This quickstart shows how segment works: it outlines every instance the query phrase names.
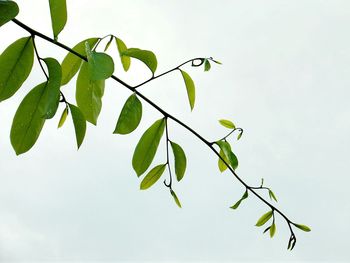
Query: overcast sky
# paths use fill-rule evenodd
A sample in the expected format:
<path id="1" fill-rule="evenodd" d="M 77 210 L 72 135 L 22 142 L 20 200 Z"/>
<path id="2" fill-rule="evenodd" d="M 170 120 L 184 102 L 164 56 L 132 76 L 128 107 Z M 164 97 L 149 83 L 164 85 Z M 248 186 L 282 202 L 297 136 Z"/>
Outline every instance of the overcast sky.
<path id="1" fill-rule="evenodd" d="M 46 123 L 38 141 L 30 152 L 17 157 L 9 141 L 11 122 L 19 103 L 28 91 L 45 79 L 37 64 L 20 91 L 13 98 L 0 103 L 0 261 L 131 261 L 260 261 L 350 261 L 348 244 L 350 232 L 349 176 L 350 116 L 349 93 L 350 77 L 350 1 L 321 1 L 259 1 L 175 1 L 147 0 L 119 1 L 105 0 L 97 1 L 67 0 L 69 18 L 65 29 L 58 39 L 71 47 L 86 37 L 101 36 L 112 33 L 123 39 L 128 46 L 153 50 L 158 57 L 159 73 L 194 57 L 211 56 L 223 62 L 222 66 L 213 65 L 212 70 L 204 73 L 202 68 L 184 68 L 195 80 L 197 91 L 196 106 L 191 114 L 181 74 L 176 72 L 141 87 L 140 91 L 212 141 L 221 138 L 227 131 L 216 122 L 222 118 L 230 119 L 246 131 L 241 140 L 231 142 L 240 162 L 237 173 L 251 185 L 259 185 L 261 177 L 273 189 L 279 199 L 278 207 L 296 222 L 309 225 L 313 230 L 309 234 L 296 230 L 298 241 L 294 252 L 287 251 L 288 229 L 282 218 L 277 218 L 277 234 L 272 240 L 253 224 L 268 208 L 252 196 L 236 211 L 228 209 L 242 194 L 244 189 L 229 173 L 220 174 L 217 167 L 217 159 L 209 149 L 184 129 L 170 121 L 170 137 L 184 148 L 188 161 L 187 173 L 182 181 L 174 186 L 184 207 L 179 210 L 161 181 L 147 191 L 139 191 L 140 180 L 132 169 L 131 160 L 134 148 L 143 131 L 161 115 L 144 103 L 144 116 L 140 126 L 131 136 L 112 135 L 120 111 L 130 92 L 113 81 L 107 81 L 103 107 L 97 128 L 90 124 L 82 148 L 77 153 L 73 125 L 69 118 L 62 129 L 57 130 L 58 115 Z M 46 0 L 17 1 L 20 7 L 19 20 L 48 35 L 52 36 L 48 4 Z M 130 72 L 125 74 L 120 65 L 115 47 L 109 52 L 116 60 L 116 75 L 131 84 L 137 84 L 149 77 L 149 71 L 140 63 L 133 61 Z M 12 23 L 0 27 L 0 50 L 27 33 Z M 61 61 L 67 52 L 38 39 L 39 51 L 42 57 L 53 56 Z M 62 89 L 69 101 L 74 102 L 74 80 Z M 154 163 L 164 162 L 165 154 L 163 141 Z"/>

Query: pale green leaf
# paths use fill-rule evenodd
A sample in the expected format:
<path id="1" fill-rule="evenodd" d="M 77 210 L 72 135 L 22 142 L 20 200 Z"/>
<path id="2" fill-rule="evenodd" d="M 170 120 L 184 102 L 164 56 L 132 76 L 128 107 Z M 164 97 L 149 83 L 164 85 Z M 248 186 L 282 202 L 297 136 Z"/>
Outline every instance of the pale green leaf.
<path id="1" fill-rule="evenodd" d="M 63 111 L 58 124 L 58 128 L 61 128 L 64 124 L 68 115 L 69 111 L 68 113 L 68 107 L 66 107 Z"/>
<path id="2" fill-rule="evenodd" d="M 114 134 L 128 134 L 135 130 L 138 126 L 141 120 L 142 116 L 142 104 L 141 102 L 137 97 L 135 93 L 128 98 L 123 107 L 118 119 L 114 132 Z"/>
<path id="3" fill-rule="evenodd" d="M 175 192 L 171 189 L 170 188 L 170 192 L 175 202 L 180 209 L 182 207 L 180 202 Z"/>
<path id="4" fill-rule="evenodd" d="M 89 75 L 91 80 L 104 80 L 108 78 L 113 74 L 114 70 L 114 63 L 112 58 L 107 54 L 94 51 L 91 51 L 90 46 L 88 42 L 85 43 L 86 52 L 88 60 L 88 64 L 90 73 Z"/>
<path id="5" fill-rule="evenodd" d="M 110 38 L 106 45 L 104 49 L 104 52 L 106 52 L 110 46 L 110 45 L 112 42 L 114 37 L 112 36 L 110 36 Z"/>
<path id="6" fill-rule="evenodd" d="M 220 172 L 224 172 L 227 168 L 226 164 L 223 162 L 221 158 L 219 158 L 218 161 L 218 165 Z M 229 161 L 223 151 L 220 148 L 220 155 L 225 161 L 225 162 L 229 164 Z"/>
<path id="7" fill-rule="evenodd" d="M 273 223 L 270 228 L 270 237 L 272 238 L 275 234 L 276 230 L 276 226 L 275 223 Z"/>
<path id="8" fill-rule="evenodd" d="M 142 50 L 137 48 L 130 48 L 125 50 L 120 54 L 123 56 L 131 57 L 139 60 L 143 62 L 151 71 L 154 74 L 157 68 L 157 59 L 154 53 L 150 51 L 146 50 Z"/>
<path id="9" fill-rule="evenodd" d="M 273 215 L 273 211 L 272 210 L 268 212 L 261 216 L 257 222 L 256 225 L 257 226 L 259 227 L 265 224 Z"/>
<path id="10" fill-rule="evenodd" d="M 44 111 L 46 103 L 45 97 L 47 90 L 47 82 L 40 84 L 31 90 L 25 97 L 20 104 L 18 108 L 14 117 L 11 129 L 10 137 L 12 145 L 17 155 L 27 152 L 34 145 L 38 138 L 45 122 L 45 118 L 43 117 L 45 113 Z"/>
<path id="11" fill-rule="evenodd" d="M 49 0 L 50 11 L 51 17 L 52 27 L 55 41 L 56 40 L 57 41 L 58 36 L 65 26 L 67 21 L 67 15 L 66 0 Z"/>
<path id="12" fill-rule="evenodd" d="M 160 140 L 163 136 L 165 125 L 165 119 L 163 118 L 158 120 L 148 128 L 142 136 L 137 145 L 134 152 L 132 160 L 132 164 L 135 171 L 138 176 L 142 175 L 149 167 L 153 160 L 159 145 Z"/>
<path id="13" fill-rule="evenodd" d="M 229 161 L 229 163 L 234 171 L 238 166 L 238 160 L 235 154 L 231 151 L 231 147 L 229 143 L 226 141 L 217 141 L 216 143 L 224 153 Z"/>
<path id="14" fill-rule="evenodd" d="M 62 81 L 61 85 L 64 85 L 68 83 L 75 75 L 79 70 L 80 67 L 83 60 L 81 58 L 74 54 L 69 52 L 64 59 L 62 63 Z M 82 41 L 75 45 L 73 48 L 74 51 L 82 55 L 82 56 L 86 56 L 85 43 L 88 42 L 88 43 L 91 48 L 94 47 L 98 40 L 98 38 L 90 38 Z"/>
<path id="15" fill-rule="evenodd" d="M 127 50 L 127 47 L 123 41 L 119 38 L 115 38 L 115 39 L 119 54 L 123 68 L 127 72 L 130 66 L 131 60 L 129 56 L 122 56 L 123 52 Z"/>
<path id="16" fill-rule="evenodd" d="M 236 128 L 233 122 L 229 120 L 222 119 L 218 121 L 220 122 L 219 123 L 223 126 L 230 129 L 234 129 Z"/>
<path id="17" fill-rule="evenodd" d="M 102 104 L 102 99 L 104 92 L 105 80 L 91 80 L 90 74 L 89 67 L 87 62 L 83 62 L 83 64 L 78 75 L 77 81 L 76 96 L 76 100 L 79 108 L 83 113 L 87 121 L 95 125 L 97 124 L 97 120 L 101 110 Z"/>
<path id="18" fill-rule="evenodd" d="M 237 137 L 237 140 L 240 140 L 243 134 L 243 130 L 241 129 Z"/>
<path id="19" fill-rule="evenodd" d="M 171 142 L 171 146 L 173 151 L 175 163 L 175 172 L 177 180 L 178 181 L 180 181 L 183 177 L 185 173 L 186 169 L 187 161 L 185 153 L 181 146 L 173 142 Z"/>
<path id="20" fill-rule="evenodd" d="M 34 54 L 33 42 L 31 37 L 26 37 L 20 39 L 16 41 L 8 47 L 6 49 L 0 56 L 0 101 L 6 100 L 16 93 L 16 92 L 27 78 L 31 72 L 33 64 Z"/>
<path id="21" fill-rule="evenodd" d="M 270 199 L 272 199 L 276 201 L 277 203 L 277 199 L 275 195 L 272 190 L 269 189 L 269 195 Z"/>
<path id="22" fill-rule="evenodd" d="M 49 77 L 48 83 L 47 86 L 47 91 L 45 101 L 46 99 L 45 111 L 44 109 L 46 119 L 51 119 L 55 114 L 57 110 L 59 104 L 60 96 L 60 90 L 62 73 L 60 64 L 59 63 L 56 59 L 52 58 L 45 58 L 44 61 L 46 64 L 48 69 Z"/>
<path id="23" fill-rule="evenodd" d="M 311 230 L 308 226 L 300 224 L 294 224 L 296 227 L 306 232 L 310 232 Z"/>
<path id="24" fill-rule="evenodd" d="M 189 102 L 191 109 L 192 110 L 193 110 L 195 102 L 195 87 L 194 83 L 192 79 L 189 75 L 189 74 L 182 70 L 181 69 L 181 73 L 183 77 L 185 84 L 189 101 Z"/>
<path id="25" fill-rule="evenodd" d="M 78 107 L 74 106 L 76 105 L 69 104 L 69 106 L 73 122 L 75 130 L 77 146 L 78 150 L 79 149 L 84 139 L 86 131 L 86 122 L 85 118 L 83 114 Z"/>
<path id="26" fill-rule="evenodd" d="M 145 190 L 149 188 L 155 183 L 157 182 L 163 173 L 166 167 L 166 164 L 162 164 L 155 167 L 145 176 L 140 185 L 140 189 L 143 190 Z"/>
<path id="27" fill-rule="evenodd" d="M 0 27 L 11 20 L 17 16 L 19 12 L 19 8 L 17 4 L 15 2 L 11 1 L 0 1 Z"/>

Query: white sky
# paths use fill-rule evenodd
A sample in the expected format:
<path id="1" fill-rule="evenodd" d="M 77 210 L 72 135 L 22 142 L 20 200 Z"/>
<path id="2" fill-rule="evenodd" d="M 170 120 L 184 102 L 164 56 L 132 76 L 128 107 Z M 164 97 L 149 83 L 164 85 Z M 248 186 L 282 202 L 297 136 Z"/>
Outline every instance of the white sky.
<path id="1" fill-rule="evenodd" d="M 272 240 L 253 224 L 268 208 L 251 196 L 236 212 L 228 209 L 242 194 L 243 189 L 229 173 L 219 174 L 215 156 L 193 136 L 175 124 L 170 123 L 170 137 L 185 148 L 188 160 L 188 168 L 184 180 L 174 186 L 183 204 L 183 209 L 178 209 L 161 182 L 145 192 L 138 190 L 140 181 L 132 170 L 131 161 L 133 150 L 143 130 L 161 116 L 144 103 L 144 116 L 140 129 L 127 137 L 112 134 L 120 110 L 130 92 L 112 81 L 107 82 L 103 108 L 97 128 L 89 125 L 84 144 L 77 153 L 72 122 L 68 120 L 61 130 L 56 129 L 59 116 L 47 122 L 37 143 L 30 152 L 17 157 L 10 144 L 9 135 L 13 116 L 20 101 L 28 91 L 44 79 L 37 64 L 22 88 L 13 98 L 0 104 L 0 261 L 99 261 L 103 260 L 120 261 L 247 261 L 349 261 L 350 207 L 348 200 L 349 173 L 347 172 L 350 141 L 349 71 L 350 47 L 349 27 L 350 19 L 350 1 L 252 1 L 163 1 L 159 0 L 97 1 L 68 0 L 69 22 L 58 40 L 71 46 L 85 38 L 113 33 L 123 39 L 128 46 L 153 50 L 158 55 L 159 73 L 192 57 L 212 56 L 222 61 L 222 66 L 213 66 L 211 73 L 204 73 L 202 69 L 185 67 L 196 83 L 197 97 L 195 111 L 190 112 L 181 75 L 176 72 L 139 89 L 145 94 L 194 128 L 210 140 L 221 138 L 227 131 L 216 122 L 221 118 L 231 119 L 246 131 L 241 140 L 233 146 L 240 162 L 237 172 L 250 184 L 259 185 L 261 176 L 265 178 L 266 185 L 271 186 L 279 199 L 278 206 L 295 221 L 311 226 L 313 232 L 307 233 L 296 230 L 298 242 L 294 252 L 287 251 L 288 232 L 283 220 L 278 217 L 276 237 Z M 52 35 L 47 0 L 26 1 L 17 1 L 21 10 L 18 19 L 46 34 Z M 124 74 L 117 60 L 116 75 L 134 85 L 149 77 L 147 69 L 134 60 L 129 74 Z M 11 23 L 0 28 L 0 50 L 27 33 Z M 39 51 L 43 57 L 54 56 L 61 61 L 66 53 L 46 42 L 38 41 Z M 62 89 L 74 103 L 74 81 Z M 163 142 L 155 163 L 165 161 Z M 117 57 L 116 48 L 109 53 Z"/>

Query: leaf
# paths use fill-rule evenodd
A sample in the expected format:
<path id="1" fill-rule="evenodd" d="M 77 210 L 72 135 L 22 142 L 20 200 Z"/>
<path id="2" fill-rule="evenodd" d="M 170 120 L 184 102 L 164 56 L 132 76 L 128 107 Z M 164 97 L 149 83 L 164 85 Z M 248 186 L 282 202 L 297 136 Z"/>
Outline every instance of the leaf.
<path id="1" fill-rule="evenodd" d="M 145 190 L 149 188 L 155 183 L 157 182 L 163 173 L 166 167 L 166 164 L 162 164 L 155 167 L 145 176 L 140 185 L 140 189 L 143 190 Z"/>
<path id="2" fill-rule="evenodd" d="M 243 130 L 241 129 L 237 137 L 237 140 L 240 140 L 243 134 Z"/>
<path id="3" fill-rule="evenodd" d="M 172 196 L 173 197 L 175 202 L 180 209 L 182 207 L 180 202 L 175 192 L 171 189 L 170 188 L 170 192 Z"/>
<path id="4" fill-rule="evenodd" d="M 122 56 L 123 52 L 127 50 L 127 48 L 124 42 L 119 38 L 115 38 L 116 43 L 118 50 L 121 61 L 124 71 L 128 71 L 128 70 L 130 66 L 131 61 L 130 57 L 126 56 Z"/>
<path id="5" fill-rule="evenodd" d="M 181 146 L 173 142 L 171 142 L 171 146 L 173 151 L 175 162 L 175 172 L 177 180 L 178 181 L 180 181 L 183 177 L 185 173 L 186 169 L 187 161 L 185 153 L 181 147 Z"/>
<path id="6" fill-rule="evenodd" d="M 69 52 L 64 59 L 62 63 L 62 80 L 61 84 L 62 86 L 68 83 L 75 75 L 78 71 L 80 67 L 83 60 L 81 58 L 74 54 Z M 87 41 L 89 45 L 92 49 L 97 42 L 99 38 L 90 38 L 82 41 L 75 45 L 73 48 L 74 51 L 82 55 L 82 56 L 86 56 L 85 44 Z"/>
<path id="7" fill-rule="evenodd" d="M 308 226 L 300 224 L 295 224 L 293 225 L 300 229 L 306 232 L 310 232 L 311 230 Z"/>
<path id="8" fill-rule="evenodd" d="M 259 227 L 263 225 L 272 217 L 273 213 L 273 211 L 272 210 L 268 212 L 261 216 L 257 222 L 256 225 L 257 226 Z"/>
<path id="9" fill-rule="evenodd" d="M 17 16 L 19 12 L 19 8 L 17 4 L 15 2 L 11 1 L 0 1 L 0 27 L 11 20 Z"/>
<path id="10" fill-rule="evenodd" d="M 277 199 L 275 195 L 272 191 L 272 190 L 269 189 L 269 195 L 270 199 L 274 199 L 277 203 Z"/>
<path id="11" fill-rule="evenodd" d="M 69 112 L 68 111 L 68 107 L 66 107 L 62 113 L 62 114 L 59 121 L 58 126 L 58 128 L 61 128 L 65 122 Z"/>
<path id="12" fill-rule="evenodd" d="M 238 166 L 238 160 L 235 154 L 231 151 L 231 147 L 229 143 L 226 141 L 217 141 L 216 143 L 224 153 L 229 161 L 229 163 L 231 166 L 234 171 Z"/>
<path id="13" fill-rule="evenodd" d="M 160 140 L 163 136 L 165 125 L 165 119 L 163 118 L 158 120 L 148 128 L 142 136 L 137 145 L 134 152 L 132 162 L 133 167 L 138 177 L 144 173 L 148 168 L 152 162 L 159 145 Z"/>
<path id="14" fill-rule="evenodd" d="M 46 64 L 48 69 L 49 77 L 48 83 L 47 86 L 47 91 L 45 100 L 46 100 L 45 110 L 44 110 L 46 119 L 51 119 L 55 114 L 57 110 L 59 104 L 60 96 L 60 90 L 62 73 L 60 64 L 59 63 L 56 59 L 52 58 L 45 58 L 44 61 Z"/>
<path id="15" fill-rule="evenodd" d="M 273 223 L 270 228 L 270 237 L 272 238 L 275 234 L 276 230 L 276 226 L 275 223 Z"/>
<path id="16" fill-rule="evenodd" d="M 240 200 L 237 201 L 234 205 L 229 208 L 233 209 L 237 209 L 241 203 L 241 202 L 247 198 L 248 198 L 248 191 L 246 190 Z"/>
<path id="17" fill-rule="evenodd" d="M 114 37 L 111 35 L 110 38 L 105 47 L 104 52 L 106 52 L 110 46 L 110 45 L 112 42 Z"/>
<path id="18" fill-rule="evenodd" d="M 192 110 L 193 110 L 195 102 L 195 86 L 193 81 L 191 77 L 185 71 L 181 70 L 180 70 L 184 80 L 186 87 L 188 97 L 191 109 Z"/>
<path id="19" fill-rule="evenodd" d="M 204 71 L 209 71 L 211 69 L 211 65 L 208 59 L 205 59 L 204 66 Z"/>
<path id="20" fill-rule="evenodd" d="M 67 20 L 67 15 L 66 0 L 49 0 L 51 19 L 53 32 L 55 41 L 57 41 L 59 33 L 62 31 L 66 24 Z"/>
<path id="21" fill-rule="evenodd" d="M 26 37 L 17 40 L 12 44 L 1 54 L 0 59 L 0 101 L 6 100 L 16 93 L 16 92 L 22 85 L 29 75 L 32 69 L 33 64 L 34 54 L 33 42 L 31 37 Z"/>
<path id="22" fill-rule="evenodd" d="M 125 50 L 120 54 L 123 56 L 132 57 L 141 61 L 150 69 L 154 76 L 154 74 L 157 68 L 157 59 L 154 53 L 150 51 L 146 50 L 142 50 L 137 48 L 130 48 Z"/>
<path id="23" fill-rule="evenodd" d="M 223 64 L 219 61 L 212 59 L 211 59 L 213 62 L 217 64 L 221 65 Z"/>
<path id="24" fill-rule="evenodd" d="M 108 55 L 104 53 L 96 52 L 91 50 L 88 42 L 86 42 L 85 45 L 88 60 L 88 64 L 90 73 L 90 76 L 91 80 L 104 80 L 108 78 L 113 74 L 114 70 L 114 63 L 112 58 Z"/>
<path id="25" fill-rule="evenodd" d="M 46 103 L 45 98 L 45 94 L 47 91 L 47 82 L 38 85 L 29 92 L 22 101 L 19 106 L 14 117 L 11 129 L 10 137 L 12 145 L 17 155 L 27 152 L 34 145 L 38 138 L 45 122 L 45 118 L 43 117 L 45 113 L 44 111 Z"/>
<path id="26" fill-rule="evenodd" d="M 116 134 L 128 134 L 135 130 L 138 126 L 141 120 L 142 116 L 142 104 L 141 102 L 137 97 L 135 93 L 128 98 L 123 107 L 118 119 L 115 129 L 113 133 Z"/>
<path id="27" fill-rule="evenodd" d="M 267 227 L 263 232 L 264 234 L 268 231 L 270 230 L 271 226 Z"/>
<path id="28" fill-rule="evenodd" d="M 219 158 L 218 161 L 218 165 L 220 172 L 224 172 L 227 168 L 226 164 L 223 162 L 221 158 Z M 220 148 L 220 155 L 225 161 L 225 162 L 229 164 L 229 161 L 223 151 Z"/>
<path id="29" fill-rule="evenodd" d="M 223 126 L 230 129 L 234 129 L 236 128 L 233 122 L 229 120 L 222 119 L 218 121 L 220 122 L 219 123 Z"/>
<path id="30" fill-rule="evenodd" d="M 78 107 L 74 106 L 76 105 L 69 104 L 69 106 L 73 122 L 75 130 L 77 146 L 78 150 L 79 149 L 84 139 L 86 131 L 86 122 L 85 118 L 83 114 Z"/>
<path id="31" fill-rule="evenodd" d="M 103 80 L 91 80 L 90 74 L 89 67 L 87 62 L 83 62 L 83 64 L 78 75 L 77 81 L 76 96 L 76 100 L 79 108 L 83 113 L 87 121 L 95 125 L 97 124 L 97 120 L 101 110 L 102 104 L 102 98 L 104 93 L 105 81 Z"/>

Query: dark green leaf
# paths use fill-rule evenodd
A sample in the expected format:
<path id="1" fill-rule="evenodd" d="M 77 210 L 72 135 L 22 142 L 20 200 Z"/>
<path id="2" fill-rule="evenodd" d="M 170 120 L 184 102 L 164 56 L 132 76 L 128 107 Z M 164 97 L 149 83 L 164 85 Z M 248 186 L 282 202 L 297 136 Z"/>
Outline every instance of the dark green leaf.
<path id="1" fill-rule="evenodd" d="M 110 38 L 105 47 L 104 51 L 105 53 L 108 49 L 113 40 L 114 37 L 112 36 L 110 36 Z"/>
<path id="2" fill-rule="evenodd" d="M 177 180 L 180 181 L 183 177 L 185 173 L 186 169 L 187 161 L 185 153 L 181 147 L 181 146 L 173 142 L 171 142 L 171 146 L 173 151 L 175 162 L 175 172 Z"/>
<path id="3" fill-rule="evenodd" d="M 270 228 L 270 237 L 272 238 L 275 234 L 276 230 L 276 226 L 275 223 L 273 223 Z"/>
<path id="4" fill-rule="evenodd" d="M 79 149 L 84 139 L 86 131 L 86 122 L 85 118 L 83 114 L 78 107 L 74 106 L 76 105 L 69 104 L 69 106 L 73 122 L 75 130 L 77 146 L 78 148 Z"/>
<path id="5" fill-rule="evenodd" d="M 218 121 L 220 122 L 219 123 L 223 126 L 230 129 L 234 129 L 236 128 L 233 122 L 229 120 L 222 119 Z"/>
<path id="6" fill-rule="evenodd" d="M 217 141 L 216 143 L 224 153 L 229 161 L 230 164 L 232 168 L 233 169 L 235 170 L 238 166 L 238 160 L 235 154 L 231 151 L 231 147 L 229 143 L 226 141 Z"/>
<path id="7" fill-rule="evenodd" d="M 96 51 L 91 51 L 90 47 L 88 42 L 86 42 L 86 51 L 88 60 L 88 64 L 90 73 L 90 79 L 95 81 L 96 80 L 104 80 L 108 78 L 113 74 L 114 70 L 114 63 L 112 58 L 108 55 L 104 53 L 94 52 Z"/>
<path id="8" fill-rule="evenodd" d="M 148 128 L 142 136 L 137 145 L 134 152 L 132 162 L 133 167 L 137 175 L 138 176 L 142 175 L 148 168 L 152 162 L 158 148 L 160 140 L 164 132 L 165 124 L 165 119 L 163 118 L 158 120 Z"/>
<path id="9" fill-rule="evenodd" d="M 155 167 L 145 176 L 140 185 L 140 189 L 143 190 L 147 189 L 157 182 L 163 173 L 166 167 L 166 164 L 162 164 Z"/>
<path id="10" fill-rule="evenodd" d="M 135 93 L 128 98 L 123 107 L 118 119 L 115 129 L 113 133 L 116 134 L 128 134 L 135 130 L 138 126 L 141 120 L 142 116 L 142 104 L 141 102 L 137 97 Z"/>
<path id="11" fill-rule="evenodd" d="M 211 69 L 211 65 L 208 59 L 205 59 L 204 66 L 204 71 L 209 71 Z"/>
<path id="12" fill-rule="evenodd" d="M 186 87 L 188 97 L 191 109 L 192 110 L 193 110 L 195 102 L 195 87 L 194 83 L 192 79 L 189 75 L 189 74 L 182 70 L 181 69 L 181 73 L 183 77 Z"/>
<path id="13" fill-rule="evenodd" d="M 0 27 L 14 18 L 18 15 L 19 11 L 18 5 L 15 2 L 11 1 L 0 1 Z"/>
<path id="14" fill-rule="evenodd" d="M 226 164 L 223 162 L 221 158 L 219 158 L 218 161 L 218 165 L 220 172 L 224 172 L 227 168 Z M 230 163 L 223 151 L 220 148 L 220 156 L 224 159 L 227 164 L 229 164 Z"/>
<path id="15" fill-rule="evenodd" d="M 137 59 L 143 62 L 151 71 L 154 74 L 157 68 L 157 60 L 155 54 L 152 52 L 147 50 L 143 50 L 136 48 L 129 48 L 121 53 L 122 56 L 132 57 Z"/>
<path id="16" fill-rule="evenodd" d="M 257 226 L 259 227 L 265 224 L 273 215 L 273 211 L 272 210 L 268 212 L 261 216 L 257 222 L 256 225 Z"/>
<path id="17" fill-rule="evenodd" d="M 0 59 L 0 101 L 6 100 L 16 93 L 16 92 L 27 78 L 31 71 L 33 64 L 34 53 L 33 42 L 31 37 L 26 37 L 20 39 L 16 41 L 12 44 L 1 54 Z"/>
<path id="18" fill-rule="evenodd" d="M 67 15 L 66 0 L 49 0 L 51 19 L 54 38 L 57 41 L 58 36 L 65 26 L 67 21 Z"/>
<path id="19" fill-rule="evenodd" d="M 306 232 L 310 232 L 311 230 L 308 226 L 300 224 L 294 224 L 296 227 Z"/>
<path id="20" fill-rule="evenodd" d="M 264 234 L 268 231 L 270 230 L 271 226 L 267 227 L 263 232 Z"/>
<path id="21" fill-rule="evenodd" d="M 170 188 L 170 192 L 172 196 L 173 197 L 175 202 L 178 206 L 180 209 L 182 207 L 180 202 L 175 192 L 171 189 Z"/>
<path id="22" fill-rule="evenodd" d="M 270 199 L 272 199 L 276 201 L 277 203 L 277 199 L 275 195 L 272 191 L 272 190 L 269 189 L 269 195 Z"/>
<path id="23" fill-rule="evenodd" d="M 80 67 L 83 60 L 79 57 L 74 54 L 69 52 L 62 62 L 62 81 L 61 85 L 64 85 L 68 83 L 74 76 L 78 71 Z M 91 48 L 97 43 L 98 39 L 99 38 L 90 38 L 80 42 L 73 47 L 73 50 L 82 55 L 82 56 L 86 56 L 85 43 L 87 42 Z"/>
<path id="24" fill-rule="evenodd" d="M 62 127 L 65 122 L 68 115 L 68 107 L 66 107 L 62 113 L 62 114 L 59 121 L 58 126 L 58 128 Z"/>
<path id="25" fill-rule="evenodd" d="M 102 97 L 104 93 L 105 81 L 103 80 L 91 80 L 89 68 L 88 63 L 84 62 L 78 75 L 77 81 L 76 96 L 76 100 L 79 108 L 83 113 L 87 121 L 95 125 L 97 124 L 97 120 L 101 110 L 102 104 Z"/>
<path id="26" fill-rule="evenodd" d="M 247 198 L 248 198 L 248 191 L 246 190 L 240 200 L 236 202 L 233 206 L 229 207 L 232 209 L 237 209 L 241 203 L 241 202 Z"/>
<path id="27" fill-rule="evenodd" d="M 49 78 L 47 86 L 47 91 L 45 101 L 46 99 L 45 111 L 44 109 L 46 119 L 51 119 L 55 114 L 57 110 L 60 98 L 60 90 L 62 73 L 60 64 L 59 63 L 56 59 L 52 58 L 45 58 L 44 61 L 46 63 L 48 70 L 49 74 Z"/>
<path id="28" fill-rule="evenodd" d="M 47 82 L 40 84 L 31 90 L 25 97 L 20 104 L 17 110 L 13 120 L 10 137 L 11 139 L 11 143 L 17 155 L 27 152 L 34 145 L 38 138 L 45 122 L 44 114 L 45 114 L 44 110 L 46 105 L 45 94 L 47 91 Z"/>
<path id="29" fill-rule="evenodd" d="M 125 44 L 121 39 L 117 38 L 115 38 L 116 43 L 118 50 L 122 65 L 125 71 L 129 71 L 127 70 L 129 69 L 131 60 L 129 56 L 122 56 L 123 52 L 127 50 L 127 48 Z"/>

